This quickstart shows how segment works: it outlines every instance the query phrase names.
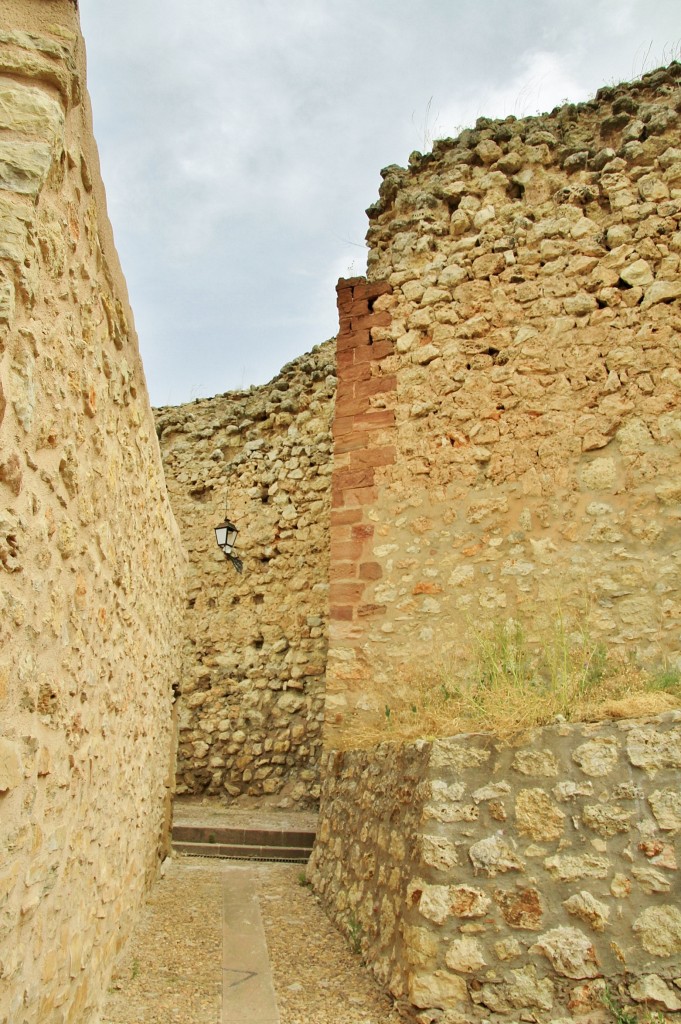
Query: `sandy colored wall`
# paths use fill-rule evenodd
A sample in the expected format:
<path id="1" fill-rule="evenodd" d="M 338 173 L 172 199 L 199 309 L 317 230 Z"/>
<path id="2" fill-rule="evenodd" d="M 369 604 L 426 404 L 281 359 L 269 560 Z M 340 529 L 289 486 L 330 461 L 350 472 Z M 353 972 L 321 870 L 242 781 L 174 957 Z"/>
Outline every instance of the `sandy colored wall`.
<path id="1" fill-rule="evenodd" d="M 3 4 L 0 39 L 0 851 L 0 1020 L 5 1024 L 62 1024 L 95 1020 L 113 962 L 163 854 L 172 774 L 172 684 L 179 672 L 180 600 L 184 559 L 169 504 L 131 315 L 107 217 L 85 86 L 85 57 L 74 4 L 65 1 L 23 0 Z"/>
<path id="2" fill-rule="evenodd" d="M 672 712 L 655 719 L 593 725 L 562 724 L 535 731 L 513 747 L 496 744 L 490 736 L 474 735 L 403 745 L 388 742 L 371 749 L 325 754 L 320 830 L 307 874 L 331 917 L 358 947 L 371 970 L 401 1005 L 407 1018 L 425 1024 L 507 1020 L 606 1022 L 614 1018 L 602 1001 L 608 989 L 616 1006 L 676 1016 L 681 1010 L 681 922 L 679 873 L 681 712 Z"/>
<path id="3" fill-rule="evenodd" d="M 177 794 L 205 793 L 233 800 L 266 800 L 285 806 L 306 806 L 318 800 L 327 643 L 330 479 L 332 462 L 330 425 L 335 395 L 335 345 L 330 341 L 291 363 L 268 385 L 156 411 L 157 422 L 170 497 L 189 556 L 188 604 L 185 614 L 185 666 L 180 684 Z M 213 528 L 224 517 L 226 497 L 229 511 L 240 529 L 237 548 L 245 565 L 239 577 L 216 545 Z"/>
<path id="4" fill-rule="evenodd" d="M 462 665 L 470 628 L 514 617 L 537 643 L 558 614 L 573 616 L 613 650 L 630 651 L 646 665 L 678 660 L 680 619 L 681 283 L 681 66 L 677 63 L 631 84 L 601 90 L 595 100 L 531 119 L 478 120 L 475 129 L 436 144 L 432 154 L 413 154 L 409 168 L 386 168 L 378 202 L 369 210 L 369 282 L 340 282 L 339 374 L 332 530 L 331 623 L 327 706 L 330 744 L 354 719 L 379 714 L 416 666 L 445 655 Z"/>

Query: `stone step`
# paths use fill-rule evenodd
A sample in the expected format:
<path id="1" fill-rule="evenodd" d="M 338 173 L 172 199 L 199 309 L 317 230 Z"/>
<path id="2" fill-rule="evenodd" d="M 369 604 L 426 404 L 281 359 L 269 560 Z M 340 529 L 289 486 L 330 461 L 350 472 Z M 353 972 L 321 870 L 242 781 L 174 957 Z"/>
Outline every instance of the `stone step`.
<path id="1" fill-rule="evenodd" d="M 189 856 L 212 857 L 231 859 L 306 863 L 310 856 L 316 833 L 309 831 L 255 829 L 233 827 L 219 827 L 184 825 L 174 825 L 172 832 L 172 844 L 175 852 Z"/>

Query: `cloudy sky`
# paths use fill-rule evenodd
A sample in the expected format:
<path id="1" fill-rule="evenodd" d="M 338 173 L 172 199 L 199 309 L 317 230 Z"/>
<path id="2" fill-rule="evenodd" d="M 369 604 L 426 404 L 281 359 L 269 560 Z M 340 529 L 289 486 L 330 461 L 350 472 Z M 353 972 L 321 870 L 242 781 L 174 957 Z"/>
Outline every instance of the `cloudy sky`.
<path id="1" fill-rule="evenodd" d="M 365 269 L 365 208 L 377 198 L 380 168 L 394 162 L 405 166 L 411 151 L 428 149 L 433 137 L 453 135 L 480 116 L 526 115 L 592 96 L 599 86 L 628 79 L 680 55 L 679 0 L 192 0 L 80 0 L 82 25 L 88 47 L 89 85 L 111 219 L 133 306 L 152 403 L 175 404 L 272 379 L 283 364 L 336 333 L 335 281 Z"/>

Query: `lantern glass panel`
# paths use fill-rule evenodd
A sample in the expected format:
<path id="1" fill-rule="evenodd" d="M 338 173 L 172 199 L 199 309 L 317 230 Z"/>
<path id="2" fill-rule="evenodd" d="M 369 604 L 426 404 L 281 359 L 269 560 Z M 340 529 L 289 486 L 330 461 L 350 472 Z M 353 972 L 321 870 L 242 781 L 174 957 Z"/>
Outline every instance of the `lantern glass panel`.
<path id="1" fill-rule="evenodd" d="M 216 540 L 219 547 L 223 548 L 227 542 L 228 532 L 228 525 L 229 524 L 225 523 L 215 527 Z"/>

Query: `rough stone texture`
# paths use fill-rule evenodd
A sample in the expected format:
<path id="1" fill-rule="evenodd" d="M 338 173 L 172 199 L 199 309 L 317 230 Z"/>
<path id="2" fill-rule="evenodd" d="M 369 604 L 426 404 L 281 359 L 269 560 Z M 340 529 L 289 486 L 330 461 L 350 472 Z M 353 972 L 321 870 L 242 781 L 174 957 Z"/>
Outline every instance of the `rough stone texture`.
<path id="1" fill-rule="evenodd" d="M 681 735 L 681 712 L 670 712 L 656 719 L 592 725 L 557 725 L 538 730 L 513 750 L 481 734 L 325 755 L 320 827 L 308 874 L 326 909 L 343 930 L 360 936 L 364 959 L 408 1015 L 420 1022 L 445 1020 L 482 1021 L 492 1013 L 514 1020 L 606 1019 L 601 999 L 605 981 L 621 1003 L 645 1002 L 667 1011 L 679 1010 L 678 980 L 681 949 L 681 888 L 678 875 L 679 837 L 655 811 L 655 793 L 673 792 L 679 772 L 669 763 Z M 594 832 L 584 819 L 596 805 L 615 826 Z M 512 809 L 500 830 L 490 806 L 501 792 Z M 528 764 L 545 780 L 548 763 L 555 777 L 543 788 L 527 789 Z M 640 736 L 654 736 L 641 765 Z M 598 778 L 597 805 L 591 788 L 583 785 L 593 773 Z M 478 816 L 455 813 L 473 803 Z M 449 805 L 452 813 L 430 813 Z"/>
<path id="2" fill-rule="evenodd" d="M 115 953 L 124 942 L 165 850 L 174 753 L 171 686 L 178 676 L 183 555 L 169 503 L 130 311 L 107 217 L 84 82 L 84 54 L 74 4 L 68 0 L 6 0 L 0 18 L 0 398 L 0 1020 L 4 1024 L 86 1024 L 97 1019 Z"/>
<path id="3" fill-rule="evenodd" d="M 337 291 L 340 328 L 337 340 L 338 387 L 333 422 L 334 471 L 333 476 L 330 546 L 331 573 L 330 592 L 330 635 L 333 645 L 333 656 L 327 668 L 326 721 L 332 725 L 343 722 L 346 704 L 361 706 L 367 669 L 360 639 L 367 624 L 387 611 L 377 588 L 383 572 L 375 556 L 376 535 L 371 516 L 367 514 L 378 498 L 377 484 L 381 471 L 395 460 L 395 448 L 384 440 L 394 425 L 394 411 L 383 408 L 396 387 L 396 378 L 383 370 L 394 349 L 392 341 L 374 341 L 373 332 L 390 321 L 382 308 L 391 289 L 385 284 L 369 285 L 361 278 L 339 280 Z"/>
<path id="4" fill-rule="evenodd" d="M 428 771 L 430 744 L 418 743 L 401 747 L 383 743 L 372 751 L 325 752 L 322 758 L 322 806 L 316 844 L 307 872 L 329 915 L 347 935 L 358 935 L 363 955 L 379 981 L 398 998 L 426 1005 L 422 1000 L 426 990 L 438 989 L 438 1000 L 443 990 L 428 972 L 419 972 L 409 995 L 411 980 L 417 976 L 411 965 L 431 962 L 440 944 L 437 920 L 448 918 L 451 906 L 464 915 L 475 913 L 480 894 L 474 884 L 466 888 L 439 884 L 439 879 L 450 880 L 449 868 L 441 872 L 419 861 L 418 840 L 424 808 L 429 796 Z M 458 986 L 457 975 L 450 974 L 453 986 Z M 433 885 L 421 880 L 432 877 Z"/>
<path id="5" fill-rule="evenodd" d="M 268 385 L 155 411 L 169 495 L 189 556 L 188 605 L 185 614 L 185 666 L 180 685 L 177 793 L 204 793 L 238 799 L 271 799 L 280 804 L 302 806 L 318 801 L 327 644 L 331 459 L 330 422 L 335 391 L 335 346 L 331 340 L 290 364 Z M 244 563 L 244 573 L 239 577 L 217 546 L 212 528 L 223 519 L 227 498 L 229 515 L 240 529 L 236 548 Z"/>
<path id="6" fill-rule="evenodd" d="M 371 468 L 370 478 L 351 480 L 338 456 L 334 476 L 336 522 L 360 524 L 362 544 L 332 546 L 332 571 L 343 577 L 330 627 L 328 727 L 331 746 L 358 721 L 381 715 L 395 690 L 408 686 L 409 671 L 437 652 L 459 660 L 471 625 L 514 616 L 528 624 L 528 642 L 539 643 L 559 605 L 567 615 L 582 616 L 588 594 L 591 633 L 651 664 L 678 657 L 681 579 L 679 547 L 681 419 L 681 283 L 681 64 L 674 63 L 631 84 L 601 90 L 594 100 L 528 119 L 479 120 L 474 129 L 435 144 L 433 152 L 384 169 L 379 201 L 369 209 L 369 279 L 339 283 L 340 338 L 352 323 L 338 379 L 346 410 L 336 415 L 336 455 Z M 608 764 L 608 751 L 588 751 L 594 779 Z M 347 290 L 370 301 L 366 310 L 355 309 Z M 356 405 L 357 380 L 368 388 Z M 372 462 L 377 447 L 387 457 Z"/>

